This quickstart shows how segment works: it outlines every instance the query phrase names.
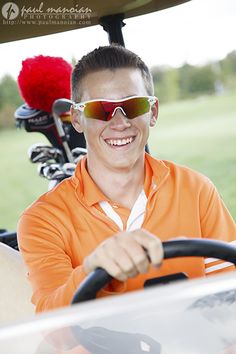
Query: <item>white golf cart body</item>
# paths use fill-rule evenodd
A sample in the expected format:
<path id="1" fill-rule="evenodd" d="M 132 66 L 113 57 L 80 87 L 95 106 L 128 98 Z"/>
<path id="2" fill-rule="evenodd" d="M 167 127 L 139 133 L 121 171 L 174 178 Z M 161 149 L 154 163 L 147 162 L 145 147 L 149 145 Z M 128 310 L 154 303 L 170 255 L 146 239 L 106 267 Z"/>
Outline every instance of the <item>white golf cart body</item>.
<path id="1" fill-rule="evenodd" d="M 120 345 L 120 349 L 115 347 L 113 353 L 130 353 L 125 348 L 130 335 L 135 334 L 139 335 L 140 352 L 149 352 L 149 346 L 145 340 L 145 335 L 160 344 L 160 354 L 197 354 L 202 353 L 207 354 L 236 353 L 236 275 L 233 271 L 223 275 L 202 279 L 183 281 L 176 283 L 143 290 L 124 295 L 89 301 L 63 309 L 39 315 L 20 323 L 14 323 L 0 327 L 0 354 L 42 354 L 55 353 L 76 347 L 76 335 L 74 330 L 78 326 L 84 330 L 87 329 L 86 336 L 92 338 L 95 327 L 121 334 L 121 338 L 127 333 Z M 106 348 L 106 337 L 102 343 Z M 96 349 L 91 353 L 96 354 Z"/>

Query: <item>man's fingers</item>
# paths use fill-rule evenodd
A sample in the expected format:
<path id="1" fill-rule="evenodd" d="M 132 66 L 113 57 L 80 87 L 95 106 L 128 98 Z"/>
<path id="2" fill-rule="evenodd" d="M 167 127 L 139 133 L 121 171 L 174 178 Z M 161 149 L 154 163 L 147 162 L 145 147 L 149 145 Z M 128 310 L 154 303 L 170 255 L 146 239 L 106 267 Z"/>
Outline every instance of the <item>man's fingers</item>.
<path id="1" fill-rule="evenodd" d="M 108 258 L 104 263 L 102 266 L 102 268 L 106 270 L 112 277 L 120 281 L 125 281 L 127 280 L 127 276 L 126 275 L 123 271 L 112 259 Z"/>
<path id="2" fill-rule="evenodd" d="M 114 247 L 107 247 L 106 252 L 106 253 L 110 259 L 111 258 L 117 265 L 120 269 L 123 274 L 124 277 L 128 278 L 136 276 L 139 272 L 131 258 L 129 251 L 127 251 L 126 247 L 122 247 L 122 244 L 118 243 L 119 244 L 114 244 Z M 132 248 L 131 249 L 133 252 Z"/>
<path id="3" fill-rule="evenodd" d="M 100 267 L 107 271 L 112 277 L 121 281 L 125 281 L 127 278 L 121 269 L 112 258 L 108 257 L 105 252 L 102 248 L 88 256 L 84 261 L 83 266 L 85 273 L 88 274 L 97 268 Z"/>
<path id="4" fill-rule="evenodd" d="M 112 237 L 105 241 L 96 248 L 93 253 L 86 257 L 83 263 L 84 270 L 88 274 L 98 267 L 105 269 L 111 276 L 121 281 L 124 281 L 141 273 L 146 273 L 148 270 L 150 262 L 157 267 L 161 264 L 163 257 L 163 249 L 162 244 L 158 237 L 144 230 L 140 229 L 130 232 L 122 232 Z"/>
<path id="5" fill-rule="evenodd" d="M 140 245 L 144 247 L 144 248 L 147 252 L 150 259 L 150 262 L 155 266 L 159 266 L 162 262 L 164 254 L 162 243 L 159 238 L 143 230 L 140 230 L 140 232 L 133 235 L 135 239 Z"/>
<path id="6" fill-rule="evenodd" d="M 148 271 L 149 265 L 149 261 L 146 253 L 143 247 L 135 240 L 131 237 L 126 237 L 126 241 L 122 245 L 128 254 L 137 272 L 137 274 L 140 273 L 145 273 Z"/>

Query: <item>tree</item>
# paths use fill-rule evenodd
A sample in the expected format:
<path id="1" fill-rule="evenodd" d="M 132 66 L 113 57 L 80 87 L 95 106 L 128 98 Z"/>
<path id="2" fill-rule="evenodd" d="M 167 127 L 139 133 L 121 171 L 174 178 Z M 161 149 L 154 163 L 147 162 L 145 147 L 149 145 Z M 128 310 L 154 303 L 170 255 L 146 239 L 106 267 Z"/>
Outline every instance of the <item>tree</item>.
<path id="1" fill-rule="evenodd" d="M 22 104 L 22 100 L 19 93 L 18 87 L 16 82 L 11 76 L 7 74 L 8 75 L 3 76 L 0 82 L 0 109 L 6 104 L 11 105 L 16 108 L 17 107 L 21 104 Z"/>
<path id="2" fill-rule="evenodd" d="M 14 127 L 15 123 L 14 122 L 14 113 L 17 107 L 23 103 L 19 93 L 17 84 L 15 80 L 9 75 L 6 75 L 1 79 L 0 84 L 0 127 L 1 129 Z"/>
<path id="3" fill-rule="evenodd" d="M 154 83 L 154 88 L 156 96 L 158 97 L 161 102 L 173 101 L 178 99 L 179 98 L 178 77 L 178 70 L 173 68 L 158 67 L 154 67 L 152 70 L 153 79 Z"/>
<path id="4" fill-rule="evenodd" d="M 222 72 L 222 81 L 224 81 L 224 84 L 229 88 L 235 89 L 236 87 L 236 51 L 233 51 L 227 55 L 226 58 L 225 58 L 219 62 L 220 67 Z"/>
<path id="5" fill-rule="evenodd" d="M 215 86 L 216 74 L 211 64 L 200 67 L 195 67 L 188 64 L 184 64 L 179 70 L 179 80 L 180 94 L 181 98 L 193 97 L 202 94 L 211 94 L 215 92 Z"/>

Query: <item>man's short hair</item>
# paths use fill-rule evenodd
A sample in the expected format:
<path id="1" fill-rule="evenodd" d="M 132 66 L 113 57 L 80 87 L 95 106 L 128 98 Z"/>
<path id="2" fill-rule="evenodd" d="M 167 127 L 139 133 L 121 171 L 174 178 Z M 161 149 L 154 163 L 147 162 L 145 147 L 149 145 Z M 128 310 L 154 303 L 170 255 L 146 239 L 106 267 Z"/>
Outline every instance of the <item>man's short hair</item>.
<path id="1" fill-rule="evenodd" d="M 82 93 L 80 89 L 80 85 L 83 78 L 88 74 L 96 71 L 108 69 L 112 70 L 124 68 L 130 68 L 139 69 L 142 75 L 148 95 L 153 95 L 154 93 L 152 76 L 147 66 L 138 55 L 127 49 L 122 46 L 115 44 L 108 46 L 103 46 L 96 49 L 81 58 L 76 65 L 72 73 L 72 97 L 73 101 L 78 102 L 81 100 Z"/>

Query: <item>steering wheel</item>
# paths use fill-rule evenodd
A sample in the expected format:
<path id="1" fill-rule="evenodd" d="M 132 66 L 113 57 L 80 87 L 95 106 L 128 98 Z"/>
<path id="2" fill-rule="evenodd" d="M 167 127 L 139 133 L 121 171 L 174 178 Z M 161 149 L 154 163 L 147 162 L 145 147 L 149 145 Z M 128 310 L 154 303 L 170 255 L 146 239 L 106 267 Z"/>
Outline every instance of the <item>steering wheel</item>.
<path id="1" fill-rule="evenodd" d="M 176 240 L 163 242 L 164 255 L 164 259 L 174 258 L 181 257 L 211 257 L 230 262 L 236 265 L 236 247 L 224 242 L 220 241 L 205 239 L 186 239 L 182 240 Z M 91 272 L 85 280 L 81 284 L 75 293 L 72 300 L 71 304 L 74 304 L 85 301 L 95 299 L 97 292 L 104 288 L 113 278 L 105 270 L 101 268 L 97 268 L 95 271 Z"/>

